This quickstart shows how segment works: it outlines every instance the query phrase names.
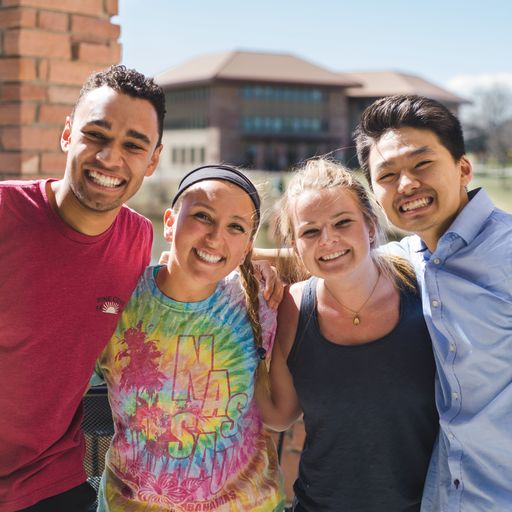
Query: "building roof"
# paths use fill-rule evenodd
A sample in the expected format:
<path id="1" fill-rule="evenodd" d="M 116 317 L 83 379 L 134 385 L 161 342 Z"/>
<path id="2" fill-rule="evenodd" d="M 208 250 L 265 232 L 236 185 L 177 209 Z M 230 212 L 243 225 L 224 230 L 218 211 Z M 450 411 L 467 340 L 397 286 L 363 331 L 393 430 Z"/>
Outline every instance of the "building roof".
<path id="1" fill-rule="evenodd" d="M 232 51 L 228 52 L 197 56 L 154 77 L 157 83 L 163 87 L 174 85 L 186 85 L 206 83 L 216 80 L 251 81 L 270 83 L 283 83 L 325 86 L 350 87 L 356 88 L 359 84 L 357 80 L 350 76 L 340 73 L 333 72 L 296 56 L 289 54 L 266 53 L 247 51 Z"/>
<path id="2" fill-rule="evenodd" d="M 457 103 L 455 104 L 469 103 L 469 101 L 442 88 L 420 77 L 401 72 L 391 71 L 373 71 L 368 72 L 362 72 L 346 73 L 343 75 L 349 77 L 356 81 L 361 83 L 363 87 L 349 88 L 346 92 L 348 97 L 361 98 L 368 98 L 388 96 L 398 94 L 415 94 L 428 97 L 444 103 Z"/>

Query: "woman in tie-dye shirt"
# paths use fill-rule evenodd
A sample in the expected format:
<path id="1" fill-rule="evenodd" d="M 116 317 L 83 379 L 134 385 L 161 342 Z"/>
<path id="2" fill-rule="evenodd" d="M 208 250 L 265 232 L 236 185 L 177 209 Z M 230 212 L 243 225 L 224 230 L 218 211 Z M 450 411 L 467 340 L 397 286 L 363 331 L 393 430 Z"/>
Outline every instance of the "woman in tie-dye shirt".
<path id="1" fill-rule="evenodd" d="M 259 222 L 259 198 L 253 184 L 236 169 L 224 166 L 207 166 L 192 171 L 182 180 L 172 208 L 164 213 L 164 235 L 171 244 L 168 265 L 147 268 L 125 308 L 114 335 L 98 362 L 97 371 L 107 383 L 116 431 L 106 458 L 106 467 L 100 486 L 98 510 L 115 512 L 146 511 L 231 511 L 284 511 L 284 498 L 275 447 L 264 429 L 253 398 L 255 378 L 265 378 L 263 358 L 272 343 L 275 329 L 275 315 L 259 296 L 250 260 L 253 239 Z M 240 265 L 239 273 L 231 273 Z"/>

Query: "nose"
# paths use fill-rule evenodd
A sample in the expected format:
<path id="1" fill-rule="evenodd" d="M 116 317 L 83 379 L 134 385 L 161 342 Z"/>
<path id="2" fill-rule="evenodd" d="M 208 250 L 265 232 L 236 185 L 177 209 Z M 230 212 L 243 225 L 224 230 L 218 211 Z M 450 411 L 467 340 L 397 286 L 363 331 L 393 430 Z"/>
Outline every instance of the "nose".
<path id="1" fill-rule="evenodd" d="M 207 234 L 207 238 L 208 242 L 213 244 L 217 242 L 220 239 L 221 235 L 221 231 L 220 227 L 216 223 L 212 223 L 209 229 Z"/>
<path id="2" fill-rule="evenodd" d="M 333 232 L 330 227 L 326 226 L 326 227 L 322 228 L 320 232 L 320 244 L 323 245 L 327 245 L 331 243 L 335 240 L 335 237 Z"/>
<path id="3" fill-rule="evenodd" d="M 398 185 L 398 192 L 404 194 L 410 193 L 410 192 L 419 187 L 419 182 L 416 177 L 412 176 L 409 172 L 402 172 L 400 175 Z"/>
<path id="4" fill-rule="evenodd" d="M 121 165 L 121 151 L 112 144 L 110 144 L 102 147 L 102 148 L 97 154 L 97 159 L 106 167 L 117 167 Z"/>

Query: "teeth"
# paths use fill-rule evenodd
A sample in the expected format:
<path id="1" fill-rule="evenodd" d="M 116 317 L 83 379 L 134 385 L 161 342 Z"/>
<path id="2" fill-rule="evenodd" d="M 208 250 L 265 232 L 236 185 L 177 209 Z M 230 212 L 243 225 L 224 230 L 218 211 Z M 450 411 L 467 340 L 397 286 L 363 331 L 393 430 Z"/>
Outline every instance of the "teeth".
<path id="1" fill-rule="evenodd" d="M 327 255 L 320 257 L 321 260 L 326 261 L 332 260 L 337 258 L 347 253 L 349 251 L 347 250 L 343 251 L 340 251 Z"/>
<path id="2" fill-rule="evenodd" d="M 215 263 L 219 262 L 222 258 L 221 256 L 216 255 L 212 255 L 208 253 L 204 252 L 199 249 L 196 249 L 196 252 L 199 257 L 203 260 L 209 263 Z"/>
<path id="3" fill-rule="evenodd" d="M 93 170 L 89 170 L 88 173 L 89 177 L 96 183 L 100 185 L 105 187 L 114 188 L 118 186 L 122 183 L 122 179 L 106 176 Z"/>
<path id="4" fill-rule="evenodd" d="M 422 198 L 406 203 L 401 206 L 401 210 L 405 212 L 420 208 L 427 206 L 431 203 L 431 199 L 429 198 Z"/>

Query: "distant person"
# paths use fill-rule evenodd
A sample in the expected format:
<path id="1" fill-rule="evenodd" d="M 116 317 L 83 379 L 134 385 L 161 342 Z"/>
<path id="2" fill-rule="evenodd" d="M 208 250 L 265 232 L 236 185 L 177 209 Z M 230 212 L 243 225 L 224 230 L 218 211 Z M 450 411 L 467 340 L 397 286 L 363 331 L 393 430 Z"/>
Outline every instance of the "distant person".
<path id="1" fill-rule="evenodd" d="M 380 255 L 376 250 L 381 233 L 378 218 L 363 185 L 347 170 L 337 163 L 322 158 L 308 162 L 295 173 L 288 185 L 280 210 L 281 233 L 312 278 L 291 285 L 279 309 L 277 336 L 271 363 L 271 397 L 259 386 L 257 396 L 263 419 L 269 426 L 279 430 L 286 429 L 303 414 L 306 436 L 294 489 L 296 498 L 293 510 L 297 512 L 418 512 L 428 465 L 438 430 L 438 420 L 434 398 L 435 367 L 430 340 L 421 309 L 421 300 L 416 289 L 413 269 L 401 258 Z"/>
<path id="2" fill-rule="evenodd" d="M 414 234 L 395 244 L 393 249 L 410 260 L 415 268 L 422 292 L 423 311 L 432 339 L 437 367 L 436 397 L 441 429 L 439 439 L 429 470 L 422 505 L 422 512 L 504 512 L 512 509 L 512 215 L 497 209 L 482 188 L 466 192 L 472 176 L 472 165 L 466 156 L 462 131 L 459 121 L 447 108 L 435 101 L 424 97 L 398 95 L 377 100 L 364 111 L 356 137 L 359 160 L 378 201 L 394 225 Z"/>
<path id="3" fill-rule="evenodd" d="M 254 401 L 254 380 L 266 377 L 263 355 L 273 342 L 276 314 L 258 294 L 258 285 L 251 262 L 252 245 L 260 220 L 260 199 L 254 186 L 247 177 L 233 167 L 209 165 L 193 170 L 183 178 L 170 208 L 164 214 L 164 235 L 171 245 L 167 264 L 147 268 L 122 314 L 114 335 L 98 361 L 97 370 L 107 383 L 115 428 L 100 487 L 98 510 L 113 512 L 159 510 L 185 511 L 196 510 L 214 510 L 220 512 L 276 512 L 284 510 L 284 497 L 275 446 L 264 428 Z"/>

